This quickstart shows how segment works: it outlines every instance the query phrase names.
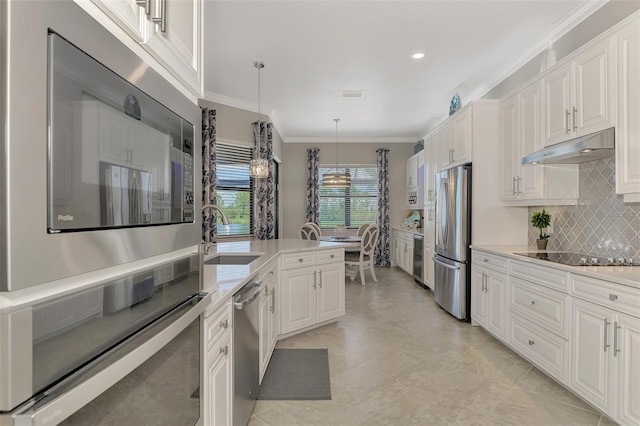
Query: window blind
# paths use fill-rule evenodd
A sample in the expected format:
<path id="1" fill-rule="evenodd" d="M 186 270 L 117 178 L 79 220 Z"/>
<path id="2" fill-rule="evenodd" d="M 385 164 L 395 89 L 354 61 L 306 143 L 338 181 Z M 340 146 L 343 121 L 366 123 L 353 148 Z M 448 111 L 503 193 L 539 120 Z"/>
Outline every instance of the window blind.
<path id="1" fill-rule="evenodd" d="M 221 144 L 216 144 L 216 173 L 217 203 L 225 212 L 229 219 L 230 225 L 223 225 L 218 221 L 218 236 L 238 236 L 251 235 L 253 228 L 253 210 L 252 183 L 249 174 L 249 165 L 252 155 L 252 149 L 244 146 Z"/>
<path id="2" fill-rule="evenodd" d="M 377 201 L 378 183 L 377 168 L 373 166 L 363 166 L 359 167 L 349 166 L 344 167 L 351 175 L 351 187 L 344 189 L 322 187 L 322 175 L 333 167 L 319 167 L 320 222 L 320 227 L 332 227 L 339 225 L 355 228 L 365 223 L 376 223 L 377 217 Z"/>

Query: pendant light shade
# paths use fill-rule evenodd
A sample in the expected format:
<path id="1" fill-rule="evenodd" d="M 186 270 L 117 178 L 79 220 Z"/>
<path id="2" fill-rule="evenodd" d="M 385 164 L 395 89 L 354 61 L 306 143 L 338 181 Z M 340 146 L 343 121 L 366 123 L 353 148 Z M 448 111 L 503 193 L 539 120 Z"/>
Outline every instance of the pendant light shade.
<path id="1" fill-rule="evenodd" d="M 264 67 L 264 63 L 260 61 L 255 61 L 254 66 L 258 71 L 258 117 L 257 122 L 258 130 L 256 134 L 256 143 L 254 157 L 250 162 L 249 174 L 251 178 L 261 179 L 269 177 L 269 161 L 265 158 L 261 158 L 261 148 L 260 150 L 262 136 L 260 117 L 261 84 L 260 75 L 260 70 Z"/>
<path id="2" fill-rule="evenodd" d="M 351 185 L 351 175 L 344 169 L 338 168 L 338 122 L 341 120 L 337 118 L 333 120 L 336 124 L 336 163 L 335 168 L 330 169 L 328 172 L 322 175 L 322 186 L 328 188 L 349 188 Z"/>

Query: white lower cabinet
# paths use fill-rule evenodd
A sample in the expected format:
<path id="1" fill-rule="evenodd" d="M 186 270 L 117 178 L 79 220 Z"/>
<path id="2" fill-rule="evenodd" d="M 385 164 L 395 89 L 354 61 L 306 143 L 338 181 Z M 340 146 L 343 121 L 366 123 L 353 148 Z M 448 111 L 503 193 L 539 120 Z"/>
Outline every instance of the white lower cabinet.
<path id="1" fill-rule="evenodd" d="M 392 239 L 394 259 L 396 265 L 411 275 L 413 275 L 413 252 L 414 246 L 413 233 L 396 230 L 394 229 Z"/>
<path id="2" fill-rule="evenodd" d="M 279 297 L 280 305 L 280 334 L 287 334 L 344 315 L 345 311 L 345 270 L 343 249 L 339 249 L 332 259 L 339 259 L 336 261 L 310 266 L 295 268 L 292 259 L 297 258 L 304 259 L 303 254 L 283 255 Z"/>
<path id="3" fill-rule="evenodd" d="M 503 340 L 507 340 L 508 312 L 508 287 L 507 276 L 505 273 L 474 265 L 472 269 L 472 317 L 478 324 L 482 325 L 493 334 Z"/>
<path id="4" fill-rule="evenodd" d="M 571 387 L 577 393 L 622 424 L 635 425 L 640 424 L 640 319 L 585 301 L 575 299 L 573 305 L 574 328 L 572 338 L 573 367 L 571 377 Z"/>
<path id="5" fill-rule="evenodd" d="M 232 408 L 233 396 L 232 392 L 233 374 L 232 366 L 233 352 L 231 330 L 231 313 L 230 304 L 228 303 L 209 315 L 205 312 L 204 329 L 204 339 L 205 353 L 202 397 L 204 402 L 203 417 L 203 424 L 212 426 L 219 425 L 224 426 L 232 424 Z"/>
<path id="6" fill-rule="evenodd" d="M 279 332 L 279 322 L 278 311 L 276 308 L 276 298 L 278 285 L 277 264 L 274 264 L 271 269 L 259 278 L 266 283 L 266 289 L 260 294 L 259 307 L 259 336 L 260 382 L 261 382 L 276 344 Z"/>
<path id="7" fill-rule="evenodd" d="M 556 380 L 563 384 L 622 425 L 640 425 L 640 288 L 623 285 L 586 275 L 578 268 L 572 272 L 474 249 L 472 257 L 472 323 L 480 325 Z"/>

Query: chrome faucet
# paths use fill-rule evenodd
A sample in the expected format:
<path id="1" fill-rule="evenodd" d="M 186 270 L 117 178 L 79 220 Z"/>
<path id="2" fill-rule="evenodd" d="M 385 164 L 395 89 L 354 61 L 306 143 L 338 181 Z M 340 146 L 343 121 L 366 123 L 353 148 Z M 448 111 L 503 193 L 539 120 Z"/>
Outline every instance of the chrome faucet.
<path id="1" fill-rule="evenodd" d="M 206 209 L 211 208 L 217 211 L 221 214 L 221 217 L 223 225 L 229 225 L 229 221 L 228 218 L 225 213 L 221 208 L 216 205 L 212 204 L 206 204 L 202 206 L 202 212 Z"/>
<path id="2" fill-rule="evenodd" d="M 212 204 L 206 204 L 202 206 L 202 212 L 206 209 L 212 208 L 220 213 L 223 225 L 229 225 L 229 220 L 225 213 L 221 208 L 216 205 Z M 208 255 L 210 247 L 212 243 L 207 242 L 203 240 L 201 243 L 201 249 L 204 255 Z"/>

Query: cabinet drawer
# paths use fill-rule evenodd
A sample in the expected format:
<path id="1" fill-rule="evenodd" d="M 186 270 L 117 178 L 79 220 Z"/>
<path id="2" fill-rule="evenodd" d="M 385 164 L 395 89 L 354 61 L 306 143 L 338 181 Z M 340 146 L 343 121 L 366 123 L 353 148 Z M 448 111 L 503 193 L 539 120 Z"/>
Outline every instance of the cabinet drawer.
<path id="1" fill-rule="evenodd" d="M 512 287 L 510 307 L 511 311 L 519 314 L 538 325 L 566 339 L 569 339 L 569 330 L 570 316 L 569 307 L 570 296 L 512 276 L 511 281 Z"/>
<path id="2" fill-rule="evenodd" d="M 592 302 L 636 317 L 640 317 L 640 289 L 625 286 L 602 280 L 576 274 L 572 274 L 571 285 L 571 289 L 572 295 Z"/>
<path id="3" fill-rule="evenodd" d="M 335 262 L 340 262 L 344 261 L 344 249 L 337 249 L 333 250 L 324 250 L 318 251 L 317 256 L 317 263 L 320 264 Z"/>
<path id="4" fill-rule="evenodd" d="M 268 262 L 270 263 L 265 267 L 263 267 L 259 275 L 259 280 L 267 284 L 269 284 L 274 278 L 277 273 L 277 261 L 273 260 L 275 261 Z"/>
<path id="5" fill-rule="evenodd" d="M 204 331 L 205 347 L 205 353 L 207 353 L 215 346 L 222 335 L 232 326 L 231 303 L 229 302 L 211 313 L 205 311 Z"/>
<path id="6" fill-rule="evenodd" d="M 503 257 L 478 251 L 473 251 L 472 258 L 472 262 L 477 265 L 482 265 L 486 267 L 502 272 L 507 272 L 507 258 Z"/>
<path id="7" fill-rule="evenodd" d="M 569 279 L 570 273 L 542 266 L 534 265 L 528 263 L 511 260 L 510 263 L 510 274 L 541 285 L 547 287 L 567 293 L 569 292 Z"/>
<path id="8" fill-rule="evenodd" d="M 316 259 L 316 252 L 301 252 L 303 253 L 286 254 L 282 256 L 282 268 L 283 270 L 309 266 L 315 265 Z"/>
<path id="9" fill-rule="evenodd" d="M 394 237 L 400 239 L 408 241 L 413 241 L 413 234 L 407 232 L 399 231 L 394 231 L 393 234 Z"/>
<path id="10" fill-rule="evenodd" d="M 518 351 L 549 374 L 564 384 L 568 384 L 569 374 L 569 355 L 570 349 L 568 341 L 557 336 L 517 315 L 512 315 L 509 339 L 509 343 Z"/>

